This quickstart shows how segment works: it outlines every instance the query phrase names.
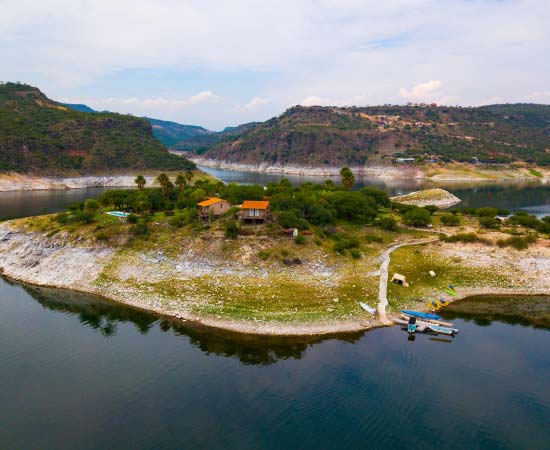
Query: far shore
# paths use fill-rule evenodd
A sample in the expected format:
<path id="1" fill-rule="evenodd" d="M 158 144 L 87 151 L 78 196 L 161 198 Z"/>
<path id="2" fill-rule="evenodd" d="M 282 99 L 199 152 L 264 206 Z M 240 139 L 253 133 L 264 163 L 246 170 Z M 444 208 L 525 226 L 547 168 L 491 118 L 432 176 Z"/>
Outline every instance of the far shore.
<path id="1" fill-rule="evenodd" d="M 527 168 L 519 167 L 503 167 L 495 169 L 488 169 L 484 166 L 475 166 L 467 164 L 454 164 L 441 166 L 434 164 L 420 166 L 400 165 L 376 166 L 354 166 L 350 167 L 353 173 L 361 177 L 370 177 L 389 180 L 421 180 L 432 181 L 436 183 L 471 182 L 514 182 L 537 181 L 544 183 L 550 182 L 550 170 L 543 171 L 540 176 L 533 175 Z M 229 162 L 198 157 L 190 157 L 189 159 L 199 166 L 215 169 L 243 172 L 271 174 L 280 174 L 319 177 L 339 177 L 340 167 L 321 167 L 290 165 L 249 164 Z"/>

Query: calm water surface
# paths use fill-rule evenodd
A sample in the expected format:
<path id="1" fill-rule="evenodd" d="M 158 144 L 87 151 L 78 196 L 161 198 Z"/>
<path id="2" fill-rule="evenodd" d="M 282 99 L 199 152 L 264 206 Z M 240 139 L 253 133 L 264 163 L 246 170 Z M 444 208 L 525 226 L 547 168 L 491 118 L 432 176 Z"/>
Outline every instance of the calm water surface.
<path id="1" fill-rule="evenodd" d="M 446 449 L 550 449 L 550 298 L 527 299 L 528 309 L 517 312 L 518 299 L 460 302 L 445 313 L 462 331 L 455 340 L 420 336 L 412 343 L 398 327 L 375 330 L 367 333 L 322 339 L 273 339 L 245 337 L 190 327 L 91 296 L 70 292 L 14 284 L 0 278 L 0 449 L 128 449 L 222 448 L 227 449 L 431 448 Z M 527 185 L 455 188 L 466 206 L 492 205 L 543 212 L 550 203 L 548 187 Z M 72 203 L 100 194 L 104 189 L 0 193 L 0 217 L 7 218 L 62 210 Z M 384 186 L 390 193 L 408 192 L 417 186 Z M 265 183 L 265 178 L 250 181 Z"/>
<path id="2" fill-rule="evenodd" d="M 19 285 L 0 280 L 0 399 L 0 449 L 125 448 L 138 449 L 215 448 L 234 449 L 251 448 L 274 449 L 386 448 L 467 449 L 483 448 L 536 449 L 550 448 L 550 334 L 549 329 L 483 319 L 483 313 L 462 320 L 459 312 L 452 315 L 461 332 L 455 340 L 420 336 L 412 343 L 398 326 L 345 337 L 313 340 L 286 340 L 249 338 L 184 327 L 165 319 L 82 294 Z"/>

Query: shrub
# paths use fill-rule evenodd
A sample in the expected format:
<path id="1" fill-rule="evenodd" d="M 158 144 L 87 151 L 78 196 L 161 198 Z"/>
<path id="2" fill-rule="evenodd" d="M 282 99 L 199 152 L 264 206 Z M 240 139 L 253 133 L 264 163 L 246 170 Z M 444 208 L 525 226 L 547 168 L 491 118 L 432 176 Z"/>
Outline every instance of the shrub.
<path id="1" fill-rule="evenodd" d="M 416 207 L 408 211 L 403 215 L 403 219 L 404 223 L 411 226 L 420 227 L 425 226 L 431 223 L 431 216 L 429 211 L 423 208 Z"/>
<path id="2" fill-rule="evenodd" d="M 397 227 L 397 222 L 394 218 L 389 216 L 386 216 L 379 219 L 378 224 L 382 229 L 389 231 L 393 231 L 397 230 L 398 226 Z"/>
<path id="3" fill-rule="evenodd" d="M 342 238 L 341 238 L 334 243 L 333 249 L 336 253 L 343 254 L 345 253 L 345 250 L 359 247 L 359 242 L 357 239 L 353 238 L 348 239 Z"/>
<path id="4" fill-rule="evenodd" d="M 487 216 L 481 216 L 483 217 L 479 217 L 478 221 L 480 226 L 487 229 L 498 229 L 500 224 L 500 223 L 496 218 Z"/>
<path id="5" fill-rule="evenodd" d="M 523 237 L 519 236 L 513 236 L 507 239 L 503 240 L 498 240 L 496 244 L 500 247 L 505 247 L 510 246 L 517 250 L 523 250 L 528 248 L 530 244 L 536 242 L 537 238 L 535 234 L 529 234 Z"/>
<path id="6" fill-rule="evenodd" d="M 182 214 L 176 214 L 171 217 L 168 222 L 170 226 L 177 227 L 175 228 L 180 228 L 184 226 L 186 222 L 186 217 Z"/>
<path id="7" fill-rule="evenodd" d="M 433 205 L 427 205 L 423 207 L 423 208 L 427 210 L 430 214 L 431 215 L 437 211 L 438 211 L 439 208 L 437 206 Z"/>
<path id="8" fill-rule="evenodd" d="M 445 214 L 441 216 L 440 220 L 443 225 L 450 226 L 458 226 L 460 223 L 460 219 L 458 216 L 450 214 Z"/>
<path id="9" fill-rule="evenodd" d="M 137 236 L 143 235 L 147 235 L 148 231 L 148 227 L 146 222 L 144 220 L 140 220 L 135 224 L 130 226 L 129 231 L 133 234 Z"/>
<path id="10" fill-rule="evenodd" d="M 69 215 L 66 213 L 58 213 L 56 217 L 56 221 L 61 224 L 65 224 L 69 222 Z"/>
<path id="11" fill-rule="evenodd" d="M 239 233 L 239 228 L 236 222 L 234 221 L 227 221 L 225 225 L 225 237 L 231 239 L 236 239 Z"/>
<path id="12" fill-rule="evenodd" d="M 340 191 L 332 193 L 329 198 L 329 202 L 336 212 L 338 218 L 357 223 L 366 223 L 372 221 L 376 216 L 377 210 L 375 201 L 370 197 L 365 196 L 357 192 L 346 192 Z"/>
<path id="13" fill-rule="evenodd" d="M 74 214 L 74 217 L 76 221 L 81 222 L 88 224 L 93 222 L 94 216 L 94 212 L 90 210 L 82 210 L 84 211 L 79 211 Z"/>
<path id="14" fill-rule="evenodd" d="M 482 238 L 478 236 L 474 233 L 459 233 L 454 235 L 448 236 L 443 235 L 445 234 L 440 234 L 440 240 L 447 242 L 453 242 L 474 243 L 482 243 L 486 245 L 491 245 L 491 242 L 489 240 Z"/>
<path id="15" fill-rule="evenodd" d="M 109 240 L 109 236 L 106 232 L 102 231 L 96 234 L 96 239 L 99 241 L 107 241 Z"/>
<path id="16" fill-rule="evenodd" d="M 270 256 L 270 252 L 266 250 L 260 250 L 257 255 L 259 259 L 266 261 Z"/>
<path id="17" fill-rule="evenodd" d="M 414 209 L 418 207 L 413 205 L 409 205 L 397 202 L 392 202 L 391 205 L 391 209 L 397 211 L 401 213 L 405 213 L 406 212 Z"/>
<path id="18" fill-rule="evenodd" d="M 369 243 L 375 242 L 379 243 L 383 243 L 384 241 L 382 236 L 374 234 L 368 234 L 365 238 L 366 242 Z"/>
<path id="19" fill-rule="evenodd" d="M 129 223 L 134 224 L 138 222 L 138 216 L 134 214 L 131 214 L 127 216 L 127 219 Z"/>
<path id="20" fill-rule="evenodd" d="M 486 217 L 493 218 L 497 216 L 498 215 L 498 211 L 496 208 L 488 207 L 477 208 L 475 215 L 478 217 Z"/>
<path id="21" fill-rule="evenodd" d="M 361 257 L 361 252 L 357 249 L 352 249 L 350 252 L 352 258 L 356 259 L 360 259 Z"/>
<path id="22" fill-rule="evenodd" d="M 89 211 L 95 212 L 96 211 L 99 209 L 99 205 L 97 201 L 94 199 L 90 199 L 92 198 L 88 199 L 84 202 L 84 210 Z"/>
<path id="23" fill-rule="evenodd" d="M 306 240 L 305 236 L 301 235 L 299 235 L 294 238 L 294 240 L 295 244 L 300 245 L 305 245 L 306 241 Z"/>
<path id="24" fill-rule="evenodd" d="M 309 224 L 306 220 L 298 217 L 294 211 L 284 211 L 278 214 L 278 222 L 282 227 L 286 228 L 290 228 L 307 229 Z"/>
<path id="25" fill-rule="evenodd" d="M 360 190 L 360 193 L 364 195 L 372 198 L 378 206 L 383 207 L 391 207 L 391 201 L 387 193 L 379 189 L 372 187 L 365 187 Z"/>

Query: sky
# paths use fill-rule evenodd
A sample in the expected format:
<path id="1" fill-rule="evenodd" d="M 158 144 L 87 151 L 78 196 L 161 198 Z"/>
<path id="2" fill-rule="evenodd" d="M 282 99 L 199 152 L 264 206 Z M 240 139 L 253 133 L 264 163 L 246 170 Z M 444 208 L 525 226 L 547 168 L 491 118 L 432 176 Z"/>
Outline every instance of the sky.
<path id="1" fill-rule="evenodd" d="M 550 103 L 550 0 L 250 0 L 215 1 L 211 0 L 0 0 L 0 81 L 21 81 L 38 87 L 53 100 L 86 104 L 94 108 L 197 125 L 216 130 L 246 122 L 265 120 L 294 105 L 350 105 L 401 104 L 408 102 L 433 102 L 450 105 L 477 105 L 508 102 Z"/>

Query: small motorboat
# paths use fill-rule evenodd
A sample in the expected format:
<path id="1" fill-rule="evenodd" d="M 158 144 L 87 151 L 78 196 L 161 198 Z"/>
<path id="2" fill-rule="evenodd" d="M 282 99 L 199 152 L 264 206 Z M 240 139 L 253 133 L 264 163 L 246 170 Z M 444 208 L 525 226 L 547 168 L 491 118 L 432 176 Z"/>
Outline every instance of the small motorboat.
<path id="1" fill-rule="evenodd" d="M 437 325 L 447 327 L 452 327 L 453 323 L 441 321 L 442 320 L 428 319 L 418 319 L 425 323 Z M 407 314 L 402 314 L 402 318 L 407 321 L 411 316 L 405 315 Z"/>
<path id="2" fill-rule="evenodd" d="M 376 311 L 376 309 L 371 307 L 366 304 L 362 302 L 359 302 L 360 305 L 362 309 L 363 309 L 369 313 L 373 315 L 375 315 Z"/>

